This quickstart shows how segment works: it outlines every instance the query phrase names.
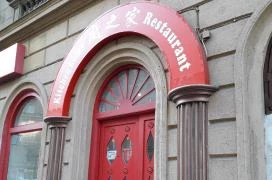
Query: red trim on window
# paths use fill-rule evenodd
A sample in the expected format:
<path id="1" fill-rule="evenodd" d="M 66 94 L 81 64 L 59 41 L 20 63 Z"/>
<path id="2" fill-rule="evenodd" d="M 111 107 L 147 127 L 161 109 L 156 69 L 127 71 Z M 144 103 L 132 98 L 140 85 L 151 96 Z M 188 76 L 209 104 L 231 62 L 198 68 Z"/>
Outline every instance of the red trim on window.
<path id="1" fill-rule="evenodd" d="M 31 132 L 35 131 L 42 130 L 43 124 L 45 123 L 41 122 L 37 122 L 39 123 L 32 123 L 32 124 L 17 126 L 12 128 L 11 127 L 9 132 L 10 134 L 21 133 Z"/>
<path id="2" fill-rule="evenodd" d="M 110 111 L 106 113 L 97 113 L 96 118 L 97 120 L 101 120 L 113 118 L 120 117 L 126 115 L 128 116 L 138 114 L 150 112 L 154 111 L 155 105 L 153 104 L 147 104 L 140 107 L 134 106 L 132 107 L 134 108 L 128 107 L 127 109 L 119 110 L 121 111 L 117 110 Z"/>
<path id="3" fill-rule="evenodd" d="M 8 110 L 4 125 L 2 136 L 2 140 L 0 158 L 0 179 L 2 180 L 6 180 L 8 171 L 8 166 L 10 150 L 10 145 L 11 135 L 13 134 L 31 132 L 41 130 L 43 125 L 42 126 L 43 122 L 39 123 L 34 123 L 30 125 L 19 126 L 13 127 L 16 119 L 16 116 L 20 108 L 23 104 L 23 103 L 32 98 L 37 98 L 39 101 L 40 99 L 37 93 L 30 89 L 26 89 L 21 92 L 15 97 L 10 106 Z"/>

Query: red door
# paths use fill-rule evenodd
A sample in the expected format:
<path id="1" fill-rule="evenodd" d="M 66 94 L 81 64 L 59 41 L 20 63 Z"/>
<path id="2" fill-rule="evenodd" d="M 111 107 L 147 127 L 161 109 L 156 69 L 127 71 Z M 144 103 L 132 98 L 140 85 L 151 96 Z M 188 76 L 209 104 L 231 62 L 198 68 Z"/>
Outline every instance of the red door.
<path id="1" fill-rule="evenodd" d="M 154 126 L 155 98 L 156 93 L 153 80 L 148 72 L 141 66 L 130 65 L 126 67 L 122 67 L 110 76 L 104 83 L 97 97 L 94 118 L 90 162 L 89 180 L 154 180 Z"/>
<path id="2" fill-rule="evenodd" d="M 154 114 L 149 114 L 147 115 L 135 116 L 127 118 L 121 118 L 108 122 L 104 122 L 102 126 L 102 131 L 100 149 L 100 156 L 101 162 L 99 166 L 99 180 L 141 180 L 139 179 L 153 180 L 154 166 Z"/>

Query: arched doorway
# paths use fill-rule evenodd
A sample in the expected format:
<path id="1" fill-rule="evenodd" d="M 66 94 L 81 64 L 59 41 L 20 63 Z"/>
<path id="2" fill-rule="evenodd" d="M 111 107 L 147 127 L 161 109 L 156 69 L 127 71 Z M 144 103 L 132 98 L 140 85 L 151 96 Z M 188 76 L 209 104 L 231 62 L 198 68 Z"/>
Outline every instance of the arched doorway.
<path id="1" fill-rule="evenodd" d="M 47 116 L 45 120 L 49 124 L 55 126 L 54 132 L 59 136 L 59 131 L 60 123 L 65 129 L 71 118 L 71 102 L 76 85 L 80 81 L 80 77 L 84 72 L 84 68 L 90 64 L 94 63 L 98 51 L 105 47 L 105 45 L 126 36 L 136 36 L 139 38 L 145 37 L 151 40 L 156 44 L 163 55 L 162 65 L 164 65 L 163 74 L 158 64 L 148 65 L 154 60 L 148 60 L 148 63 L 142 63 L 153 76 L 157 89 L 156 117 L 156 134 L 158 135 L 155 141 L 156 146 L 155 151 L 155 169 L 154 174 L 156 179 L 165 179 L 167 175 L 167 150 L 166 146 L 167 142 L 167 104 L 168 100 L 176 103 L 178 116 L 178 121 L 188 122 L 189 127 L 193 127 L 190 123 L 195 123 L 199 127 L 203 127 L 201 135 L 196 136 L 190 131 L 184 131 L 178 130 L 177 146 L 178 152 L 177 164 L 178 168 L 177 172 L 187 177 L 184 172 L 188 172 L 188 177 L 196 173 L 206 178 L 207 166 L 206 155 L 207 157 L 207 134 L 207 107 L 208 97 L 217 89 L 209 85 L 208 71 L 206 59 L 201 45 L 186 21 L 174 11 L 161 5 L 151 2 L 137 2 L 115 8 L 109 11 L 97 19 L 83 32 L 66 57 L 61 67 L 53 86 L 48 109 Z M 93 148 L 90 153 L 93 158 L 89 168 L 89 179 L 99 179 L 94 173 L 99 172 L 99 148 Z M 92 127 L 92 138 L 91 143 L 97 146 L 101 133 L 101 122 L 97 119 L 98 115 L 91 125 Z M 61 154 L 52 156 L 48 163 L 48 167 L 61 166 L 62 160 Z M 64 138 L 59 141 L 54 141 L 50 142 L 49 148 L 53 150 L 61 146 L 63 148 Z M 203 157 L 197 168 L 191 168 L 192 161 L 186 161 L 187 156 L 191 160 L 198 157 Z M 194 154 L 189 151 L 182 151 L 182 147 L 191 147 L 196 148 L 199 143 L 201 146 Z M 190 137 L 196 143 L 184 144 L 178 143 L 184 137 Z M 47 173 L 48 179 L 62 174 L 61 170 Z M 168 83 L 160 84 L 161 77 L 166 77 Z M 111 120 L 122 115 L 117 113 L 113 116 L 109 116 Z M 91 77 L 100 76 L 100 74 L 95 74 L 96 70 L 94 68 Z M 128 14 L 132 13 L 133 17 L 125 17 L 123 13 Z M 191 106 L 192 102 L 193 102 L 200 106 Z M 163 75 L 158 77 L 153 74 L 156 73 Z M 182 161 L 186 162 L 184 166 L 180 166 Z M 75 168 L 82 169 L 83 166 L 75 166 Z M 139 56 L 136 52 L 132 57 Z M 137 113 L 129 112 L 130 116 Z M 142 57 L 132 63 L 142 60 Z M 93 104 L 87 108 L 93 108 Z M 182 109 L 188 109 L 184 113 Z M 200 113 L 197 117 L 195 112 Z M 167 95 L 166 88 L 170 94 Z M 72 119 L 79 119 L 78 116 Z M 192 132 L 197 130 L 192 128 Z M 104 67 L 105 70 L 110 67 Z M 84 158 L 82 162 L 86 162 Z M 185 167 L 189 169 L 181 169 Z"/>
<path id="2" fill-rule="evenodd" d="M 123 67 L 118 69 L 106 79 L 97 95 L 94 113 L 94 124 L 98 124 L 98 126 L 93 126 L 93 139 L 91 147 L 93 153 L 90 157 L 91 170 L 92 177 L 95 177 L 99 179 L 154 179 L 154 132 L 155 99 L 156 93 L 153 80 L 147 71 L 143 67 L 134 65 Z M 95 157 L 100 157 L 94 162 Z"/>

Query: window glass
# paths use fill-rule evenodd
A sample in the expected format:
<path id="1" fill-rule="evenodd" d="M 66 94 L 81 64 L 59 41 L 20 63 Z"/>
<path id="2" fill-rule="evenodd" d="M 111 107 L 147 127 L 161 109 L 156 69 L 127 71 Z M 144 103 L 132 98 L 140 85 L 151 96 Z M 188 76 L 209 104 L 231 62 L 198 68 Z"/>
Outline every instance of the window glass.
<path id="1" fill-rule="evenodd" d="M 25 102 L 20 109 L 16 117 L 15 124 L 15 126 L 17 126 L 29 124 L 37 122 L 42 122 L 43 120 L 42 107 L 39 101 L 38 100 L 33 98 Z"/>
<path id="2" fill-rule="evenodd" d="M 132 143 L 129 137 L 127 136 L 124 140 L 122 144 L 122 154 L 123 162 L 125 162 L 125 164 L 128 164 L 128 162 L 130 159 L 132 155 Z"/>
<path id="3" fill-rule="evenodd" d="M 39 156 L 40 147 L 41 131 L 36 131 L 38 132 L 33 132 L 16 134 L 11 136 L 11 148 L 9 157 L 8 176 L 7 180 L 36 180 L 37 178 L 37 164 Z"/>
<path id="4" fill-rule="evenodd" d="M 15 107 L 19 109 L 18 110 L 16 116 L 14 126 L 9 129 L 13 130 L 10 132 L 17 132 L 9 134 L 10 142 L 9 146 L 10 148 L 8 156 L 9 157 L 7 167 L 8 165 L 8 169 L 7 180 L 37 180 L 37 173 L 39 156 L 41 140 L 41 132 L 43 124 L 43 113 L 41 104 L 38 99 L 33 97 L 29 97 L 28 99 L 21 101 L 25 102 L 19 106 L 21 107 Z"/>
<path id="5" fill-rule="evenodd" d="M 117 153 L 115 140 L 112 138 L 111 139 L 109 142 L 107 146 L 107 158 L 109 163 L 112 164 L 115 159 L 116 159 Z"/>
<path id="6" fill-rule="evenodd" d="M 147 141 L 147 145 L 146 148 L 147 146 L 146 152 L 147 150 L 147 154 L 149 161 L 151 161 L 153 157 L 154 153 L 154 138 L 151 132 L 150 131 Z"/>
<path id="7" fill-rule="evenodd" d="M 156 95 L 154 83 L 150 75 L 146 71 L 141 68 L 131 68 L 123 71 L 118 74 L 110 80 L 103 93 L 100 101 L 99 108 L 99 112 L 104 112 L 116 110 L 120 110 L 124 109 L 128 107 L 142 105 L 146 104 L 155 103 L 155 95 Z"/>

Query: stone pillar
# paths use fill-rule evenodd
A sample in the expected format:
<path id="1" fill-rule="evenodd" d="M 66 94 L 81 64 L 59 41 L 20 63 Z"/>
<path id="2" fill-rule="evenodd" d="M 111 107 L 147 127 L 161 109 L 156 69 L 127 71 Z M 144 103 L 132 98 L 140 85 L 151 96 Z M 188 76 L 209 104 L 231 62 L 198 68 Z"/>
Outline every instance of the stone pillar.
<path id="1" fill-rule="evenodd" d="M 48 134 L 50 137 L 49 146 L 49 150 L 47 167 L 46 180 L 60 180 L 61 178 L 62 167 L 63 161 L 63 152 L 65 140 L 65 133 L 66 127 L 68 123 L 71 119 L 67 117 L 48 117 L 44 120 L 48 125 L 48 130 L 49 130 Z"/>
<path id="2" fill-rule="evenodd" d="M 208 130 L 207 127 L 208 123 L 207 116 L 207 106 L 208 100 L 212 93 L 216 92 L 216 88 L 208 85 L 190 85 L 174 89 L 168 94 L 169 99 L 176 103 L 177 108 L 178 126 L 178 165 L 178 180 L 208 180 L 207 167 L 207 147 L 208 143 L 207 134 Z"/>

